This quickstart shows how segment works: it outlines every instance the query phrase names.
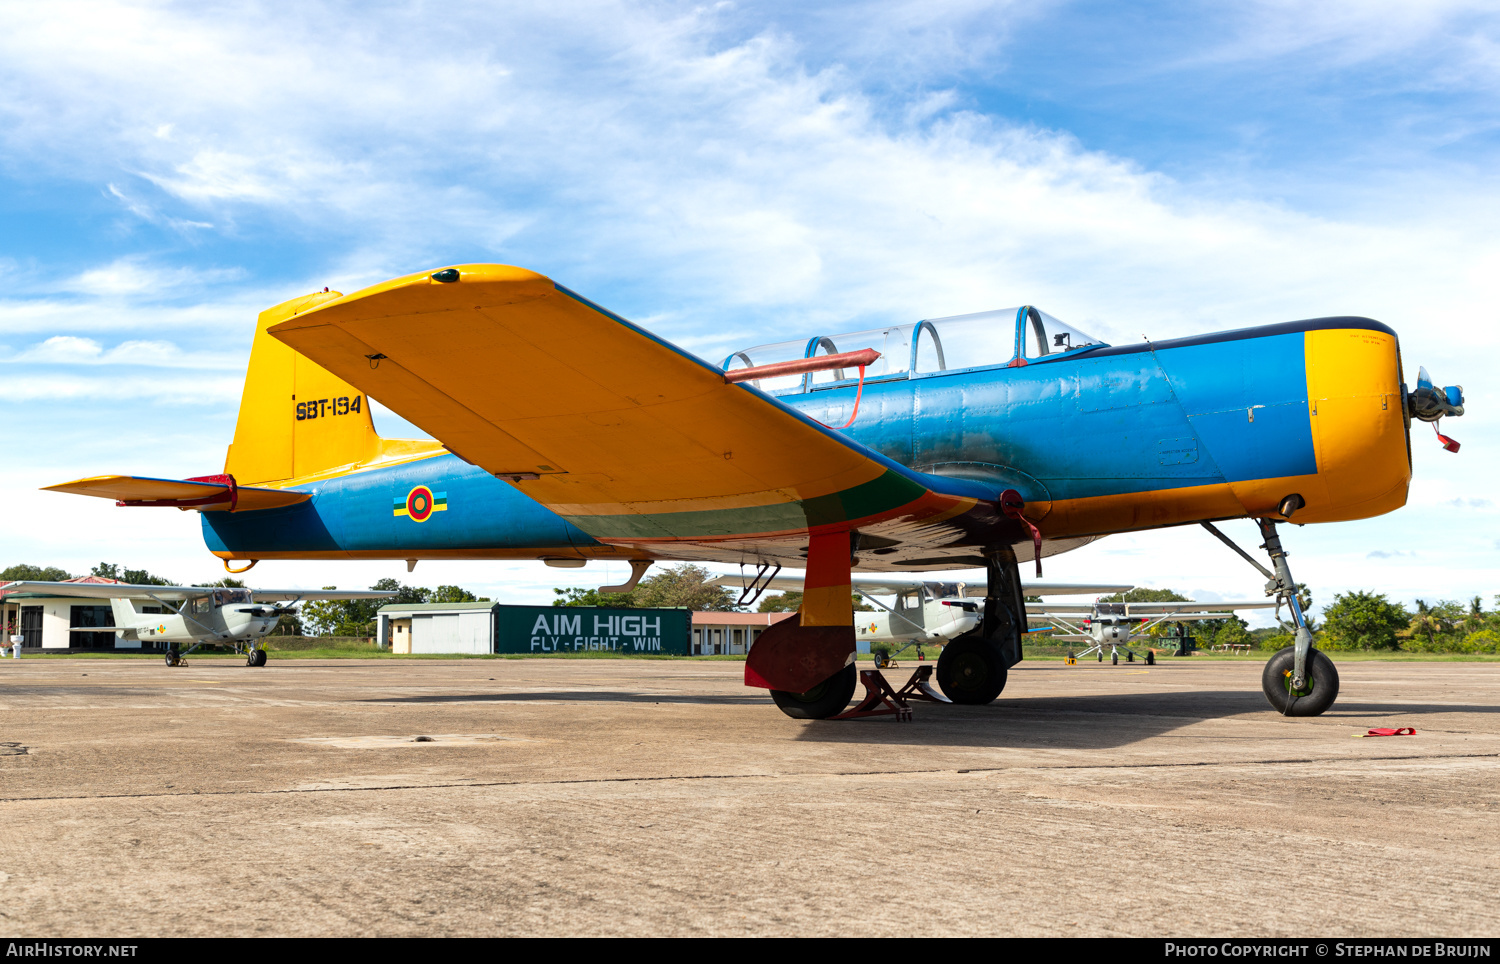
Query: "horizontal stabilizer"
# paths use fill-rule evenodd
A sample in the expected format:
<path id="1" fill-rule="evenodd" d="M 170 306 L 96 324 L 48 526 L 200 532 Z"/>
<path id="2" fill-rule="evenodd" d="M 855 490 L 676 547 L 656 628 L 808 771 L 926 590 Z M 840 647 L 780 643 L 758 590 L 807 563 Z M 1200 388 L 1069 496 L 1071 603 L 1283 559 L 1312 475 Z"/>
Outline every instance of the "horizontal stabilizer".
<path id="1" fill-rule="evenodd" d="M 223 476 L 181 480 L 105 474 L 42 488 L 46 490 L 111 499 L 124 506 L 162 506 L 203 511 L 250 511 L 288 506 L 308 500 L 311 493 L 297 491 L 235 485 L 231 477 Z"/>

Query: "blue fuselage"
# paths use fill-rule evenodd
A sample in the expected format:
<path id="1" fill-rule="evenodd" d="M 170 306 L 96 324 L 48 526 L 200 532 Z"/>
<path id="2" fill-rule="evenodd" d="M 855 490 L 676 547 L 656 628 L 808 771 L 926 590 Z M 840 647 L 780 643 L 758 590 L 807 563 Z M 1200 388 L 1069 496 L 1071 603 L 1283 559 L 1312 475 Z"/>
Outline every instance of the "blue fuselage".
<path id="1" fill-rule="evenodd" d="M 1081 349 L 1035 362 L 900 375 L 866 382 L 848 438 L 919 472 L 970 479 L 1021 493 L 1050 539 L 1269 512 L 1277 499 L 1295 490 L 1308 502 L 1307 521 L 1329 521 L 1385 512 L 1404 501 L 1410 456 L 1390 439 L 1406 432 L 1394 331 L 1368 319 L 1338 317 L 1151 344 Z M 504 481 L 447 453 L 296 487 L 314 495 L 301 505 L 253 512 L 202 514 L 209 550 L 238 558 L 317 557 L 382 558 L 534 558 L 547 553 L 605 556 L 613 551 Z M 852 413 L 858 385 L 849 381 L 814 390 L 779 394 L 778 401 L 828 425 L 843 425 Z M 1390 342 L 1374 356 L 1380 373 L 1340 373 L 1334 336 Z M 443 508 L 419 523 L 398 510 L 417 485 L 443 499 Z M 1338 377 L 1355 386 L 1337 396 L 1380 398 L 1354 410 L 1325 398 L 1321 381 Z"/>

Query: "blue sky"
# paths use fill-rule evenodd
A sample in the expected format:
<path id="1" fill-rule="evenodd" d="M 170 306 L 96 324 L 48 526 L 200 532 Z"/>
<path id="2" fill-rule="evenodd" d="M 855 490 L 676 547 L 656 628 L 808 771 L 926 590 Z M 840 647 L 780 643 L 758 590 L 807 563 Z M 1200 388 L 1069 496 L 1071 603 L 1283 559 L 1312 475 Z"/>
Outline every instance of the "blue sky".
<path id="1" fill-rule="evenodd" d="M 970 3 L 296 4 L 63 3 L 9 7 L 0 49 L 0 410 L 9 428 L 0 484 L 10 506 L 0 557 L 82 569 L 105 558 L 188 580 L 215 576 L 191 513 L 134 511 L 36 491 L 40 485 L 104 471 L 180 476 L 218 471 L 233 424 L 254 313 L 324 284 L 346 292 L 406 271 L 470 260 L 533 267 L 712 359 L 753 343 L 1028 302 L 1116 342 L 1331 314 L 1369 314 L 1400 331 L 1406 363 L 1467 387 L 1471 413 L 1447 428 L 1465 447 L 1453 457 L 1418 432 L 1411 505 L 1381 520 L 1293 530 L 1296 570 L 1320 595 L 1367 586 L 1406 600 L 1500 593 L 1493 370 L 1499 290 L 1500 17 L 1489 4 L 1428 2 Z M 1117 536 L 1050 564 L 1048 576 L 1121 579 L 1226 597 L 1255 592 L 1255 574 L 1197 531 Z M 423 563 L 419 583 L 460 582 L 512 601 L 540 600 L 560 580 L 603 581 L 621 573 L 545 571 L 540 565 Z M 260 583 L 361 585 L 404 570 L 384 563 L 262 563 Z"/>

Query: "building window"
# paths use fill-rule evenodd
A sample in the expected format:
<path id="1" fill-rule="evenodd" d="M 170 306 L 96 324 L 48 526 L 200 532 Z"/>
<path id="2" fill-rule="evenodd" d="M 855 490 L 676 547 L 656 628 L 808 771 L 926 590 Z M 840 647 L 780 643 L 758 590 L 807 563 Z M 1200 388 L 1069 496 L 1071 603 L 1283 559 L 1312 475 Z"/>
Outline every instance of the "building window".
<path id="1" fill-rule="evenodd" d="M 114 632 L 96 632 L 78 631 L 76 627 L 112 626 L 113 622 L 111 606 L 72 605 L 70 609 L 70 627 L 76 628 L 69 633 L 69 646 L 73 648 L 114 648 L 116 638 Z"/>

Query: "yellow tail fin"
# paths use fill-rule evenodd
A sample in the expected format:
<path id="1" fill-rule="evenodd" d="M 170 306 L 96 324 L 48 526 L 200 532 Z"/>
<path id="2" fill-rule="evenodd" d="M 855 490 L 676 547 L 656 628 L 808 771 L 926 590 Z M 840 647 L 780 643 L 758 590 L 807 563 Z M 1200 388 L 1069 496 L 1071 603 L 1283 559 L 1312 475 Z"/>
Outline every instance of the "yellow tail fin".
<path id="1" fill-rule="evenodd" d="M 314 306 L 342 297 L 341 293 L 324 291 L 293 299 L 262 312 L 258 317 L 234 439 L 226 456 L 225 472 L 242 485 L 272 483 L 314 475 L 376 459 L 382 452 L 381 440 L 375 432 L 367 398 L 360 391 L 266 333 L 268 328 Z"/>

